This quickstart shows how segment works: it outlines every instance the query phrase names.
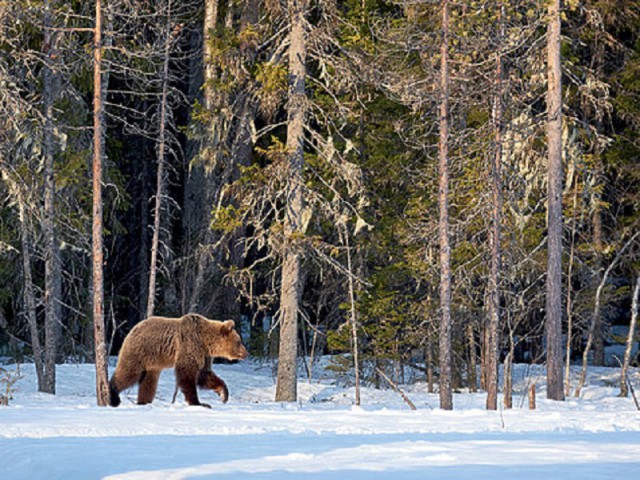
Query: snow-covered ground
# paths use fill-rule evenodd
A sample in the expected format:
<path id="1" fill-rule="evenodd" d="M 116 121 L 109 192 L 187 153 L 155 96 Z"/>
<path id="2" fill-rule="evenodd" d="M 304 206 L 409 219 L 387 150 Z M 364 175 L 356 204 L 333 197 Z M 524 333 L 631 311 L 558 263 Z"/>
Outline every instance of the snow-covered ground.
<path id="1" fill-rule="evenodd" d="M 319 380 L 299 380 L 299 403 L 285 405 L 273 403 L 275 386 L 271 367 L 248 361 L 233 365 L 215 365 L 215 371 L 229 384 L 230 401 L 223 406 L 212 392 L 200 393 L 203 400 L 212 404 L 213 410 L 185 406 L 180 395 L 177 404 L 170 404 L 175 379 L 171 370 L 163 372 L 156 401 L 150 406 L 135 406 L 135 387 L 123 395 L 123 404 L 116 409 L 95 407 L 93 365 L 58 365 L 57 396 L 36 393 L 33 365 L 24 365 L 9 407 L 0 407 L 0 479 L 172 479 L 195 478 L 236 479 L 480 479 L 609 479 L 638 478 L 640 470 L 640 413 L 630 398 L 617 398 L 618 369 L 592 369 L 581 398 L 556 403 L 545 400 L 543 367 L 517 366 L 514 410 L 484 411 L 485 395 L 462 393 L 454 395 L 454 411 L 439 411 L 437 394 L 427 394 L 424 382 L 402 386 L 419 410 L 412 412 L 394 391 L 364 388 L 361 408 L 352 407 L 353 389 L 338 386 L 328 371 L 315 372 Z M 538 386 L 538 410 L 530 411 L 522 393 L 532 381 Z M 631 370 L 633 383 L 640 391 L 640 371 Z"/>

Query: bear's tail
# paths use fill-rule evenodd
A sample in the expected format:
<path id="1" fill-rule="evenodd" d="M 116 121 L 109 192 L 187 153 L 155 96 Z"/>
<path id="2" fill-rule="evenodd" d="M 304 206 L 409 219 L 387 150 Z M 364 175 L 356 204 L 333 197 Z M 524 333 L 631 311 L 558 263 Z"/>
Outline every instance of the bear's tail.
<path id="1" fill-rule="evenodd" d="M 110 406 L 115 407 L 119 406 L 121 402 L 119 395 L 119 393 L 115 385 L 115 378 L 112 378 L 109 383 L 109 400 Z"/>

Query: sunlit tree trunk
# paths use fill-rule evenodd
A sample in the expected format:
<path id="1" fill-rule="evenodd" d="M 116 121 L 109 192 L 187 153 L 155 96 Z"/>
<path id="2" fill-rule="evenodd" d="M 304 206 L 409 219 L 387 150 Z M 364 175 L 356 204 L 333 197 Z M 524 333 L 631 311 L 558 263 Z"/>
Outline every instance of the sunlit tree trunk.
<path id="1" fill-rule="evenodd" d="M 561 36 L 560 0 L 551 0 L 548 9 L 547 51 L 548 55 L 547 127 L 548 131 L 548 256 L 546 290 L 546 350 L 547 372 L 547 398 L 555 400 L 564 400 L 562 348 L 562 219 L 562 183 L 563 171 L 562 154 L 563 150 L 562 139 L 562 96 L 561 73 Z"/>
<path id="2" fill-rule="evenodd" d="M 441 68 L 440 75 L 439 140 L 439 186 L 438 193 L 439 215 L 440 269 L 440 311 L 439 348 L 439 360 L 440 374 L 439 378 L 440 396 L 440 408 L 450 411 L 453 407 L 452 399 L 451 300 L 451 278 L 449 224 L 448 204 L 449 190 L 448 143 L 449 135 L 449 125 L 448 121 L 449 109 L 449 61 L 448 57 L 449 37 L 449 0 L 441 0 L 442 18 Z"/>
<path id="3" fill-rule="evenodd" d="M 93 225 L 92 234 L 93 280 L 93 312 L 97 403 L 101 406 L 107 406 L 109 398 L 107 367 L 107 357 L 105 335 L 103 273 L 103 224 L 102 187 L 103 132 L 104 114 L 102 78 L 102 15 L 101 0 L 96 0 L 96 5 L 94 39 L 94 111 L 93 194 Z"/>
<path id="4" fill-rule="evenodd" d="M 304 126 L 307 100 L 305 88 L 306 70 L 306 45 L 305 18 L 307 10 L 307 0 L 289 0 L 288 5 L 290 24 L 290 43 L 288 55 L 289 65 L 289 77 L 287 135 L 287 151 L 289 158 L 289 181 L 286 206 L 284 232 L 287 244 L 285 248 L 282 270 L 282 280 L 280 296 L 280 337 L 276 392 L 276 401 L 295 401 L 297 397 L 297 348 L 298 314 L 302 279 L 300 255 L 297 245 L 296 235 L 301 233 L 303 200 L 302 195 L 304 158 L 303 154 L 304 140 Z"/>

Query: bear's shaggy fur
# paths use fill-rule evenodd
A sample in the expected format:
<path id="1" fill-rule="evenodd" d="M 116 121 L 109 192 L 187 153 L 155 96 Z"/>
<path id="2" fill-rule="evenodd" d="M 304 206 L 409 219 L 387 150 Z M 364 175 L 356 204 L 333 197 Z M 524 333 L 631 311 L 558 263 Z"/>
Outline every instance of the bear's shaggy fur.
<path id="1" fill-rule="evenodd" d="M 160 373 L 163 369 L 175 367 L 176 382 L 189 405 L 211 406 L 199 402 L 197 391 L 197 387 L 215 390 L 225 403 L 228 398 L 228 391 L 225 383 L 210 370 L 207 357 L 221 357 L 230 360 L 239 360 L 248 357 L 248 352 L 244 346 L 232 320 L 223 322 L 208 319 L 198 314 L 188 314 L 180 318 L 150 317 L 134 327 L 126 337 L 120 352 L 116 369 L 109 383 L 110 397 L 110 405 L 115 407 L 120 404 L 119 393 L 139 382 L 138 404 L 144 405 L 152 402 L 155 396 Z"/>

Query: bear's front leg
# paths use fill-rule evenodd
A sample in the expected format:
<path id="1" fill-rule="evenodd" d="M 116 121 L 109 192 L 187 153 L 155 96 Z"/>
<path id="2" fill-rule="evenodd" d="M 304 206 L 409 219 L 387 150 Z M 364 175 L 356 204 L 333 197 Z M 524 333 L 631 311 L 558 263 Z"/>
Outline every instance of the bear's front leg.
<path id="1" fill-rule="evenodd" d="M 175 370 L 177 385 L 181 390 L 188 404 L 194 406 L 202 406 L 207 408 L 211 408 L 211 405 L 199 402 L 197 391 L 197 380 L 199 369 L 188 365 L 176 365 Z"/>
<path id="2" fill-rule="evenodd" d="M 206 368 L 201 370 L 198 379 L 198 385 L 200 388 L 212 390 L 216 392 L 219 396 L 223 404 L 228 401 L 229 395 L 228 389 L 224 381 L 219 377 L 212 371 Z"/>

